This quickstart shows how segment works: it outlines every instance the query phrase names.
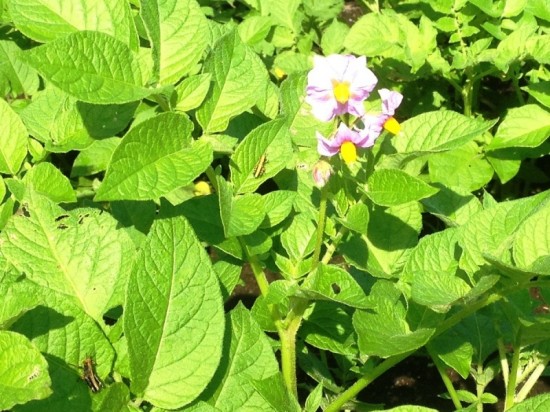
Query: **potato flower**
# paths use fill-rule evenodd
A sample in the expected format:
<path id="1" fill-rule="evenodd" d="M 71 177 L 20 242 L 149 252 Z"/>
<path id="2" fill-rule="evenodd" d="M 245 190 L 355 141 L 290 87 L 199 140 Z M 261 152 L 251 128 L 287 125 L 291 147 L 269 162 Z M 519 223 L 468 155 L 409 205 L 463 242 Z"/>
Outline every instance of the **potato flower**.
<path id="1" fill-rule="evenodd" d="M 364 137 L 365 137 L 374 144 L 374 141 L 378 138 L 382 131 L 384 129 L 396 135 L 400 130 L 400 126 L 393 116 L 395 113 L 395 109 L 402 103 L 403 95 L 397 92 L 386 89 L 380 89 L 379 92 L 382 102 L 382 112 L 379 114 L 365 114 L 361 119 L 363 126 L 359 132 Z"/>
<path id="2" fill-rule="evenodd" d="M 349 129 L 344 123 L 340 123 L 339 127 L 335 135 L 332 139 L 327 139 L 318 132 L 317 131 L 318 151 L 321 155 L 330 157 L 338 153 L 339 153 L 344 161 L 348 164 L 355 162 L 357 158 L 357 147 L 365 148 L 373 145 L 375 139 L 371 139 L 369 134 L 363 136 L 357 131 Z"/>
<path id="3" fill-rule="evenodd" d="M 306 102 L 311 105 L 313 115 L 322 121 L 329 121 L 337 115 L 348 113 L 359 117 L 365 114 L 363 103 L 377 84 L 377 79 L 373 72 L 366 67 L 366 56 L 357 57 L 350 55 L 331 55 L 327 57 L 314 56 L 314 67 L 308 74 L 308 80 Z"/>

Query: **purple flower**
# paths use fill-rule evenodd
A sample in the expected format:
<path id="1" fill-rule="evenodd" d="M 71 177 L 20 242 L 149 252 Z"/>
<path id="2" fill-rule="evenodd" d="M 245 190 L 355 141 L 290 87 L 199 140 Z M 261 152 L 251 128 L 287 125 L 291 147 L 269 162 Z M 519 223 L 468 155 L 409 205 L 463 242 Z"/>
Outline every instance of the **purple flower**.
<path id="1" fill-rule="evenodd" d="M 313 115 L 322 121 L 328 121 L 341 114 L 348 113 L 358 117 L 365 114 L 363 103 L 377 84 L 377 79 L 373 72 L 366 67 L 366 56 L 357 57 L 350 55 L 335 55 L 326 57 L 314 56 L 314 68 L 309 72 L 306 101 L 311 105 Z"/>
<path id="2" fill-rule="evenodd" d="M 363 148 L 372 146 L 375 140 L 371 140 L 369 135 L 363 136 L 358 132 L 350 129 L 343 123 L 340 123 L 339 127 L 333 139 L 327 139 L 318 132 L 317 131 L 318 147 L 317 145 L 318 151 L 321 155 L 330 157 L 340 152 L 343 160 L 348 164 L 353 163 L 357 158 L 357 147 L 361 147 Z"/>
<path id="3" fill-rule="evenodd" d="M 376 115 L 372 114 L 365 114 L 361 119 L 363 126 L 359 132 L 361 136 L 365 137 L 374 144 L 374 142 L 382 132 L 383 128 L 394 134 L 398 133 L 400 129 L 400 125 L 393 117 L 396 108 L 401 104 L 403 97 L 399 92 L 391 91 L 387 89 L 380 89 L 379 92 L 382 102 L 382 112 Z"/>

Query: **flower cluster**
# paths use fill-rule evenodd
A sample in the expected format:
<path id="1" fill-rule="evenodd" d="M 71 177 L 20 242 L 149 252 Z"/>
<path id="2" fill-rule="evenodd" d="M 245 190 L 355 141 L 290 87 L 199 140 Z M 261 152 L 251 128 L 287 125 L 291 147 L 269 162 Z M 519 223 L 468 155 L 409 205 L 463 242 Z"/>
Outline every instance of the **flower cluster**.
<path id="1" fill-rule="evenodd" d="M 324 156 L 331 157 L 338 153 L 347 164 L 357 161 L 357 148 L 365 148 L 373 146 L 376 140 L 385 129 L 394 134 L 399 133 L 399 124 L 393 116 L 403 97 L 400 93 L 386 89 L 378 90 L 382 103 L 381 113 L 366 113 L 363 103 L 374 89 L 378 80 L 372 71 L 366 67 L 366 58 L 349 55 L 331 55 L 327 57 L 318 56 L 314 57 L 314 68 L 308 73 L 308 80 L 306 102 L 311 105 L 313 115 L 322 121 L 329 121 L 340 115 L 349 114 L 355 117 L 353 125 L 341 123 L 333 137 L 327 138 L 317 132 L 318 146 L 318 152 Z M 326 174 L 324 174 L 325 179 L 316 183 L 320 185 L 326 183 Z"/>

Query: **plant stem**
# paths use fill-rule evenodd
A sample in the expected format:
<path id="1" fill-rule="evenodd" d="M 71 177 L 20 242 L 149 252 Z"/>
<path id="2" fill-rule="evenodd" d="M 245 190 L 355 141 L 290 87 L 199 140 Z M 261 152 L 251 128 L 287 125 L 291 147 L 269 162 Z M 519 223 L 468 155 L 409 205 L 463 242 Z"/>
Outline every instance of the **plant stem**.
<path id="1" fill-rule="evenodd" d="M 519 392 L 516 397 L 516 402 L 522 402 L 527 396 L 531 390 L 538 380 L 540 376 L 544 371 L 549 360 L 547 357 L 543 362 L 538 364 Z"/>
<path id="2" fill-rule="evenodd" d="M 497 341 L 498 350 L 502 372 L 504 383 L 506 388 L 508 386 L 509 374 L 509 365 L 508 360 L 506 355 L 506 351 L 501 337 Z"/>
<path id="3" fill-rule="evenodd" d="M 320 256 L 321 250 L 323 244 L 324 230 L 326 217 L 326 213 L 327 201 L 328 195 L 327 186 L 324 186 L 321 190 L 321 196 L 319 208 L 319 213 L 317 229 L 317 234 L 315 247 L 313 256 L 313 260 L 311 270 L 312 273 L 316 269 L 319 263 Z"/>
<path id="4" fill-rule="evenodd" d="M 345 391 L 340 394 L 335 400 L 328 405 L 324 412 L 338 412 L 346 402 L 355 397 L 356 395 L 373 381 L 385 372 L 402 361 L 416 351 L 410 351 L 405 353 L 388 358 L 377 366 L 370 372 L 364 375 Z"/>
<path id="5" fill-rule="evenodd" d="M 297 304 L 294 310 L 302 313 L 289 314 L 288 322 L 285 322 L 284 328 L 278 328 L 279 339 L 281 340 L 281 368 L 283 376 L 283 380 L 288 391 L 294 395 L 297 400 L 298 398 L 298 390 L 296 378 L 296 336 L 301 325 L 303 312 L 309 303 L 308 300 Z"/>
<path id="6" fill-rule="evenodd" d="M 485 389 L 485 385 L 479 382 L 480 378 L 476 378 L 476 393 L 478 400 L 477 404 L 477 408 L 476 408 L 478 412 L 483 412 L 483 403 L 481 402 L 481 398 L 483 394 Z M 484 372 L 482 363 L 478 363 L 477 368 L 477 373 L 476 375 L 477 377 L 481 376 Z"/>
<path id="7" fill-rule="evenodd" d="M 446 372 L 444 363 L 440 360 L 436 353 L 435 355 L 428 344 L 426 348 L 440 375 L 442 380 L 453 403 L 455 409 L 462 409 L 462 406 L 460 400 L 451 380 Z"/>
<path id="8" fill-rule="evenodd" d="M 517 335 L 512 358 L 511 367 L 509 376 L 508 385 L 506 386 L 506 390 L 504 407 L 504 411 L 508 410 L 514 405 L 517 381 L 518 376 L 520 359 L 521 349 L 521 328 Z"/>

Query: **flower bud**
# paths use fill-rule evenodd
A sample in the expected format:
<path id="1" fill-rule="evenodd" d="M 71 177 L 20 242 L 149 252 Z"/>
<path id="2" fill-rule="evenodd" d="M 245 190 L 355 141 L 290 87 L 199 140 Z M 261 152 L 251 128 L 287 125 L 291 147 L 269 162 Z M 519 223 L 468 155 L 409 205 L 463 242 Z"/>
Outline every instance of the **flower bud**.
<path id="1" fill-rule="evenodd" d="M 320 188 L 324 186 L 328 181 L 333 171 L 332 167 L 327 161 L 321 160 L 314 165 L 312 173 L 314 182 L 316 186 Z"/>

